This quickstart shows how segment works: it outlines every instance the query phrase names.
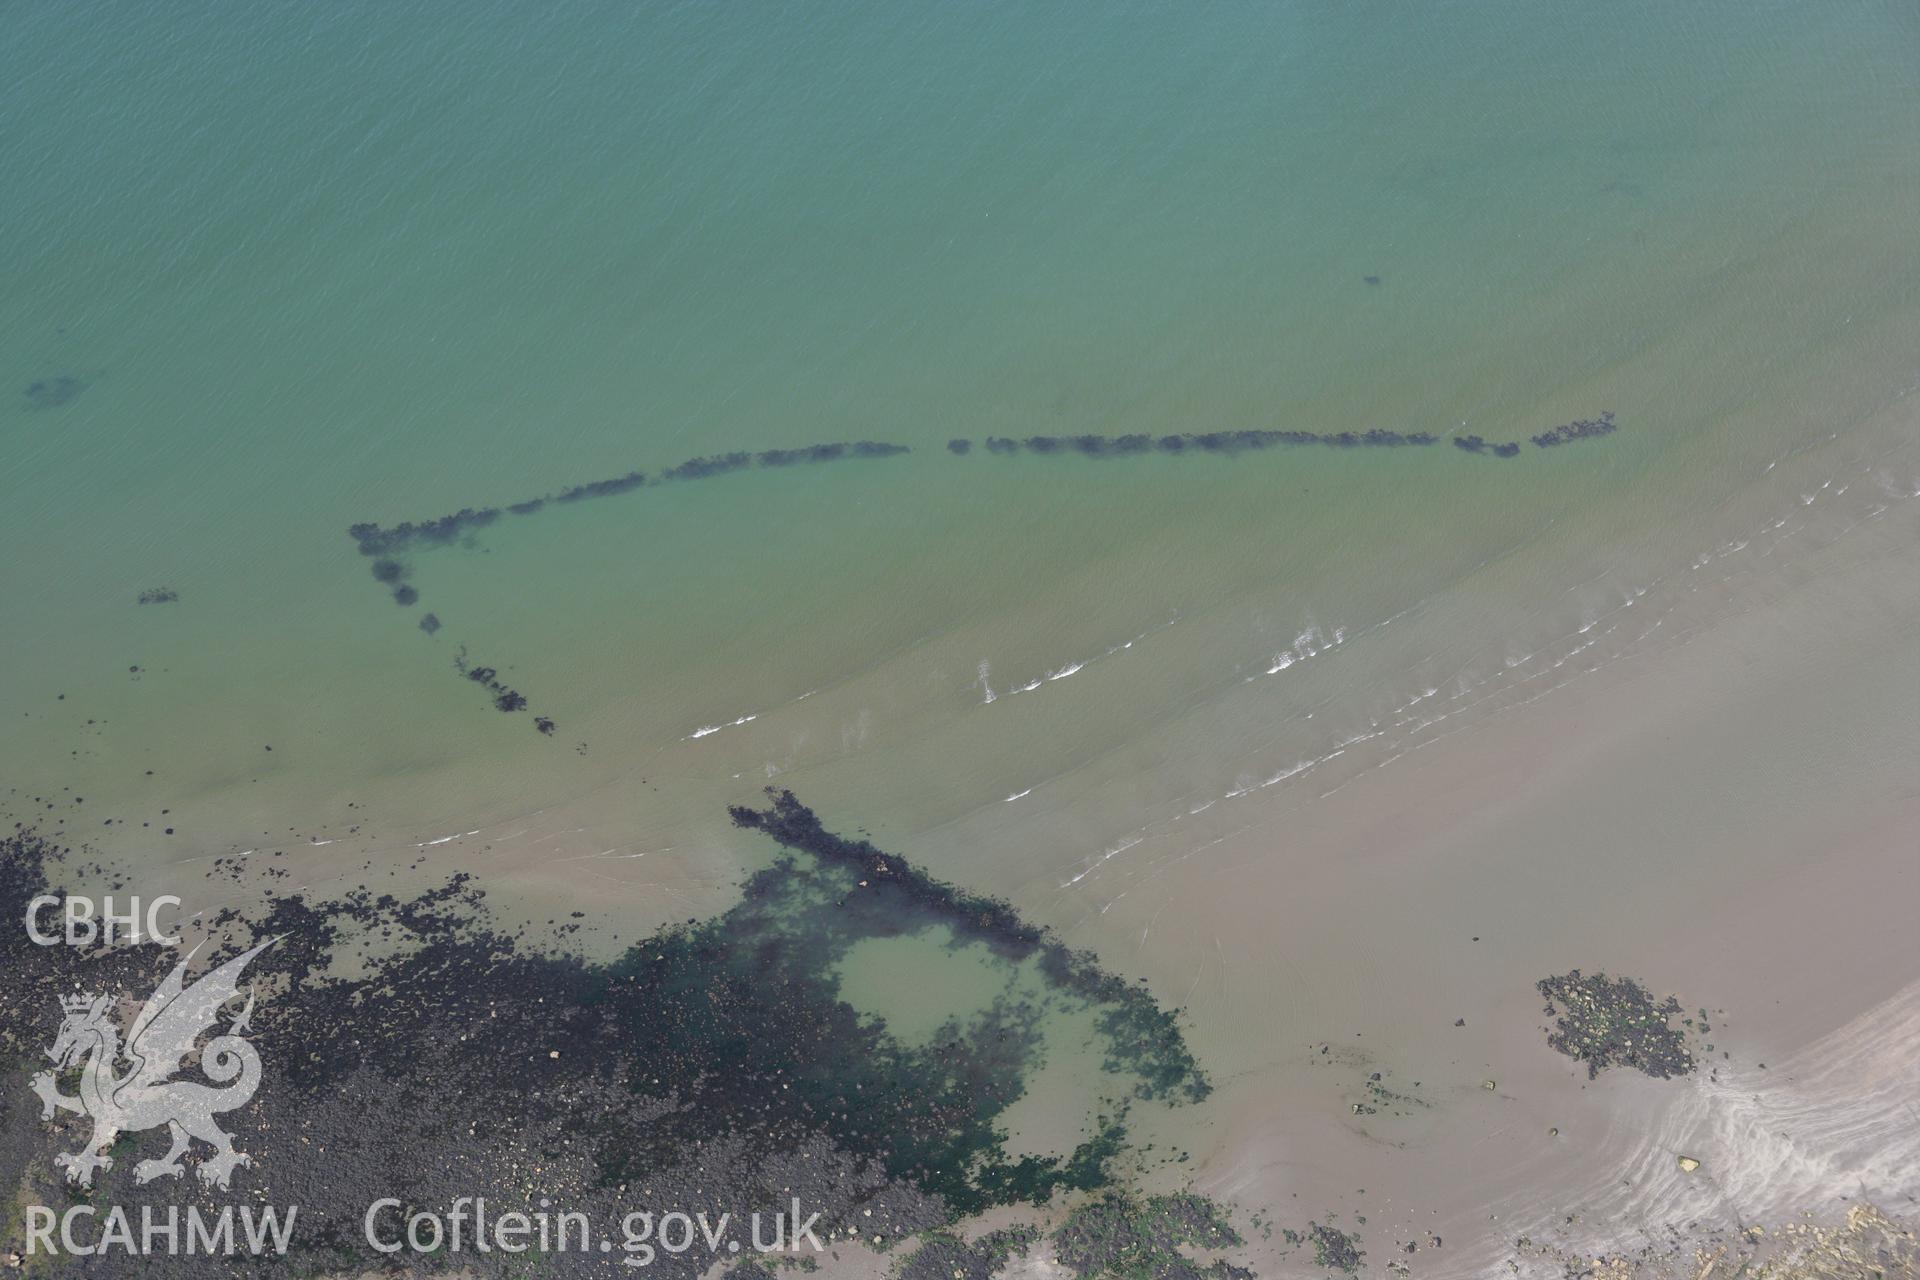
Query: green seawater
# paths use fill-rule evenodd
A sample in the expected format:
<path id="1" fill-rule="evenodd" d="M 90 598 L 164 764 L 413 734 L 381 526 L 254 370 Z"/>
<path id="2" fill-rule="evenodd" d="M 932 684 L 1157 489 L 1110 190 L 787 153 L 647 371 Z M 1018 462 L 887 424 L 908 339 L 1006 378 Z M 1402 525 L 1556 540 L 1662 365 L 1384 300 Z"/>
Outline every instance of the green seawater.
<path id="1" fill-rule="evenodd" d="M 1707 550 L 1768 465 L 1869 432 L 1912 386 L 1920 333 L 1920 18 L 1905 4 L 1711 3 L 1691 5 L 1127 4 L 13 6 L 0 21 L 0 649 L 0 774 L 14 797 L 88 795 L 69 827 L 131 855 L 183 858 L 362 824 L 418 841 L 602 794 L 631 796 L 625 840 L 721 841 L 722 805 L 777 777 L 838 818 L 929 829 L 1051 779 L 1139 777 L 1216 792 L 1339 742 L 1437 682 L 1600 616 L 1660 572 L 1659 547 Z M 911 446 L 904 458 L 752 471 L 512 518 L 408 561 L 419 605 L 397 608 L 345 531 L 504 503 L 701 454 L 872 438 Z M 1516 440 L 1609 409 L 1616 435 L 1502 461 L 1440 447 L 1109 460 L 987 455 L 987 435 L 1387 428 Z M 463 649 L 531 701 L 505 716 L 454 669 Z M 1344 666 L 1330 676 L 1299 655 L 1338 644 Z M 1292 683 L 1256 682 L 1286 655 Z"/>

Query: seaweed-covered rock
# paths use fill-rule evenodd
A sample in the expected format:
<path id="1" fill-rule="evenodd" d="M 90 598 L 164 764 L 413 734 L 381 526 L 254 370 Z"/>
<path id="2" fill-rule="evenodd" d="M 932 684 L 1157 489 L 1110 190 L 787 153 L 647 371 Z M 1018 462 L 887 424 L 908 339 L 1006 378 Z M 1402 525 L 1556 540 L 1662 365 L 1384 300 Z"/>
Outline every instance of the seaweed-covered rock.
<path id="1" fill-rule="evenodd" d="M 1596 438 L 1610 434 L 1617 429 L 1612 411 L 1604 411 L 1595 419 L 1577 420 L 1556 427 L 1531 437 L 1532 443 L 1541 448 L 1548 448 L 1578 440 Z"/>
<path id="2" fill-rule="evenodd" d="M 1683 1030 L 1668 1024 L 1682 1009 L 1676 997 L 1656 1002 L 1642 985 L 1629 978 L 1609 979 L 1603 972 L 1585 976 L 1577 968 L 1563 975 L 1542 979 L 1535 985 L 1546 999 L 1545 1014 L 1557 1020 L 1547 1040 L 1553 1049 L 1586 1063 L 1590 1079 L 1609 1066 L 1622 1065 L 1659 1079 L 1686 1075 L 1696 1066 Z"/>
<path id="3" fill-rule="evenodd" d="M 1309 1225 L 1307 1237 L 1314 1247 L 1316 1266 L 1356 1275 L 1364 1263 L 1365 1251 L 1357 1247 L 1357 1237 L 1332 1226 L 1316 1222 Z"/>
<path id="4" fill-rule="evenodd" d="M 1182 1251 L 1189 1248 L 1217 1250 L 1245 1243 L 1218 1207 L 1203 1197 L 1190 1194 L 1151 1197 L 1141 1202 L 1114 1193 L 1075 1210 L 1052 1237 L 1058 1261 L 1084 1280 L 1252 1280 L 1254 1272 L 1221 1260 L 1201 1264 Z"/>
<path id="5" fill-rule="evenodd" d="M 1040 1237 L 1039 1229 L 1029 1225 L 1021 1225 L 986 1233 L 971 1243 L 949 1231 L 929 1232 L 901 1265 L 898 1274 L 899 1280 L 992 1280 L 1014 1256 L 1025 1254 Z"/>

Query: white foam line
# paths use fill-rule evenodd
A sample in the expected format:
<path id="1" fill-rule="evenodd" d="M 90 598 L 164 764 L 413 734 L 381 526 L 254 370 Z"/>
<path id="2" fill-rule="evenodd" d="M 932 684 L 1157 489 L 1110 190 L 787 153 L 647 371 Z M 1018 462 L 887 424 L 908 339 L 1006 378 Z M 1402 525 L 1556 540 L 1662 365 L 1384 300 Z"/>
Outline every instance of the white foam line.
<path id="1" fill-rule="evenodd" d="M 759 718 L 758 713 L 741 716 L 733 721 L 722 724 L 704 726 L 694 731 L 682 740 L 697 740 L 720 732 L 726 728 L 741 726 L 753 722 Z"/>
<path id="2" fill-rule="evenodd" d="M 1136 835 L 1122 841 L 1110 849 L 1105 851 L 1084 870 L 1059 886 L 1063 889 L 1071 887 L 1083 880 L 1108 861 L 1119 854 L 1140 844 L 1144 837 Z"/>
<path id="3" fill-rule="evenodd" d="M 1034 788 L 1030 787 L 1005 798 L 1004 802 L 1009 803 L 1019 800 L 1033 793 Z"/>

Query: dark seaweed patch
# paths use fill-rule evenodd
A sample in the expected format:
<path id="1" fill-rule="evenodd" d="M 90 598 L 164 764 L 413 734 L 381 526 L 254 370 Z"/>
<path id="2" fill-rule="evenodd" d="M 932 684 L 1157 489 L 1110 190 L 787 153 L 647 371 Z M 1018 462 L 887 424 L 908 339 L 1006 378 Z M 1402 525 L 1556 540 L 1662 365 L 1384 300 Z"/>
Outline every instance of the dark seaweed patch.
<path id="1" fill-rule="evenodd" d="M 970 440 L 963 438 L 955 438 L 948 441 L 947 448 L 950 453 L 959 456 L 963 456 L 971 452 L 972 444 Z"/>
<path id="2" fill-rule="evenodd" d="M 1577 970 L 1538 981 L 1537 988 L 1547 1001 L 1543 1012 L 1557 1021 L 1548 1035 L 1549 1046 L 1587 1064 L 1590 1079 L 1609 1066 L 1623 1065 L 1658 1079 L 1684 1076 L 1693 1070 L 1696 1062 L 1687 1047 L 1685 1032 L 1668 1024 L 1682 1009 L 1675 996 L 1657 1003 L 1642 985 L 1631 979 L 1610 979 L 1602 972 L 1587 977 Z"/>
<path id="3" fill-rule="evenodd" d="M 1108 1195 L 1075 1210 L 1053 1235 L 1057 1259 L 1082 1280 L 1111 1277 L 1121 1280 L 1253 1280 L 1254 1272 L 1221 1260 L 1202 1265 L 1182 1252 L 1188 1248 L 1216 1250 L 1245 1243 L 1219 1208 L 1198 1194 L 1155 1196 L 1139 1202 L 1120 1195 Z"/>
<path id="4" fill-rule="evenodd" d="M 1363 1265 L 1365 1251 L 1357 1247 L 1357 1237 L 1332 1226 L 1315 1222 L 1309 1225 L 1308 1236 L 1314 1247 L 1316 1266 L 1356 1275 Z"/>
<path id="5" fill-rule="evenodd" d="M 390 559 L 382 558 L 374 561 L 370 569 L 375 580 L 387 584 L 398 583 L 406 574 L 406 569 L 400 562 Z"/>
<path id="6" fill-rule="evenodd" d="M 408 584 L 403 583 L 393 588 L 392 597 L 396 603 L 404 607 L 411 606 L 419 600 L 419 593 L 414 587 Z"/>
<path id="7" fill-rule="evenodd" d="M 160 587 L 143 590 L 137 598 L 137 605 L 149 605 L 176 602 L 179 598 L 178 593 L 170 588 Z"/>
<path id="8" fill-rule="evenodd" d="M 433 635 L 443 626 L 435 613 L 428 612 L 419 620 L 419 628 L 429 635 Z"/>
<path id="9" fill-rule="evenodd" d="M 930 1232 L 904 1261 L 898 1272 L 899 1280 L 991 1280 L 1015 1256 L 1023 1255 L 1041 1238 L 1038 1228 L 1025 1224 L 986 1233 L 971 1243 L 949 1231 Z"/>

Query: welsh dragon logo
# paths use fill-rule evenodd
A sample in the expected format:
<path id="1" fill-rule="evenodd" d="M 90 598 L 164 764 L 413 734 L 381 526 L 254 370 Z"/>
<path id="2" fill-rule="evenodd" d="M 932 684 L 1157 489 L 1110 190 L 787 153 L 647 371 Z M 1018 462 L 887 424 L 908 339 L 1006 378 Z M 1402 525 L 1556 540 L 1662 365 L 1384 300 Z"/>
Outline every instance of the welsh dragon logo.
<path id="1" fill-rule="evenodd" d="M 134 1170 L 137 1184 L 185 1172 L 181 1160 L 196 1139 L 214 1148 L 195 1170 L 202 1182 L 225 1189 L 235 1168 L 252 1162 L 214 1121 L 215 1115 L 239 1108 L 252 1099 L 262 1077 L 259 1054 L 244 1037 L 255 1000 L 250 990 L 240 1015 L 200 1051 L 200 1070 L 221 1088 L 175 1078 L 202 1034 L 216 1026 L 221 1008 L 239 995 L 240 974 L 271 940 L 225 962 L 187 987 L 183 981 L 190 953 L 162 981 L 131 1024 L 124 1047 L 111 1016 L 113 1002 L 110 996 L 91 993 L 61 998 L 64 1018 L 48 1055 L 56 1065 L 33 1076 L 32 1087 L 43 1103 L 43 1119 L 52 1119 L 57 1109 L 90 1116 L 95 1127 L 83 1149 L 54 1157 L 69 1183 L 90 1187 L 95 1171 L 112 1168 L 113 1160 L 106 1152 L 120 1135 L 166 1126 L 172 1143 L 165 1157 L 141 1160 Z M 81 1064 L 77 1097 L 60 1092 L 58 1074 Z"/>

